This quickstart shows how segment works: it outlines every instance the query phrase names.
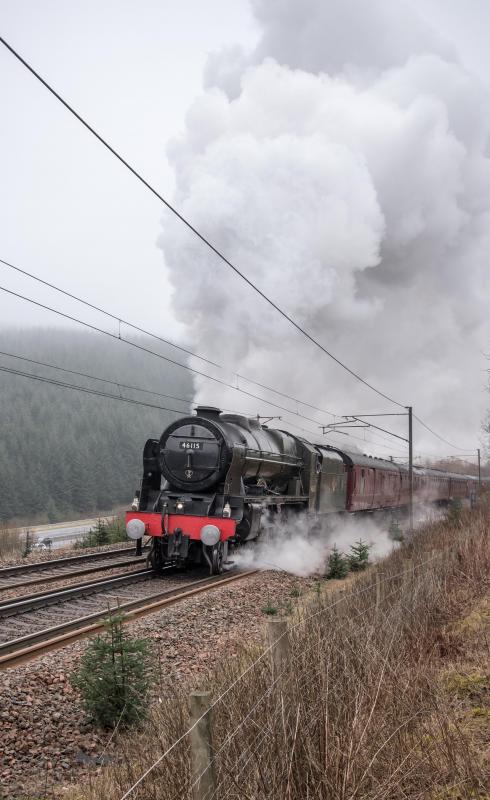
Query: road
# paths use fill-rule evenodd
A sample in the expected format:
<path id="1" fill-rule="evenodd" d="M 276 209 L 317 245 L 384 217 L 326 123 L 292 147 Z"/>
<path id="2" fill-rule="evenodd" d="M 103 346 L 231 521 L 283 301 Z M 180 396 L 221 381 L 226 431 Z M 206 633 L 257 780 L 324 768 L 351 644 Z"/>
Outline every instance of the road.
<path id="1" fill-rule="evenodd" d="M 23 532 L 27 530 L 33 535 L 35 542 L 42 538 L 50 538 L 52 541 L 52 548 L 55 549 L 71 544 L 84 535 L 97 523 L 98 518 L 91 518 L 91 519 L 71 521 L 60 523 L 36 526 L 27 526 L 20 529 Z"/>

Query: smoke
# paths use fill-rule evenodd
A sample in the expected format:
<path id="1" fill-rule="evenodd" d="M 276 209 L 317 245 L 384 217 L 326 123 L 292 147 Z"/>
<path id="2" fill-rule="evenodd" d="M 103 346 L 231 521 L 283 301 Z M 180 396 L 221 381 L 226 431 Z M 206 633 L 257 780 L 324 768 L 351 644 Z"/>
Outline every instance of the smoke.
<path id="1" fill-rule="evenodd" d="M 169 156 L 176 172 L 176 205 L 245 274 L 339 358 L 404 404 L 414 404 L 417 413 L 465 447 L 475 444 L 486 402 L 482 355 L 490 338 L 488 249 L 490 244 L 489 98 L 485 90 L 457 59 L 455 45 L 442 39 L 406 2 L 345 0 L 254 0 L 253 9 L 263 35 L 253 54 L 233 47 L 210 58 L 205 75 L 205 90 L 188 111 L 184 135 L 170 145 Z M 387 406 L 310 345 L 184 228 L 166 221 L 161 243 L 174 287 L 174 311 L 187 328 L 189 341 L 226 368 L 215 375 L 235 383 L 237 372 L 341 414 L 384 410 Z M 195 399 L 248 413 L 274 413 L 274 408 L 198 377 Z M 416 449 L 446 452 L 426 431 L 416 428 Z M 380 454 L 393 450 L 393 445 L 371 433 Z M 318 424 L 332 421 L 324 415 L 308 410 Z M 317 437 L 317 425 L 296 420 Z"/>
<path id="2" fill-rule="evenodd" d="M 376 561 L 390 553 L 397 545 L 389 536 L 386 528 L 371 518 L 340 517 L 333 514 L 331 519 L 323 520 L 319 530 L 318 522 L 305 514 L 297 514 L 285 520 L 272 516 L 262 524 L 260 539 L 250 547 L 246 546 L 235 551 L 232 557 L 235 565 L 241 568 L 252 568 L 265 570 L 278 569 L 302 577 L 325 574 L 328 557 L 335 545 L 340 552 L 349 555 L 351 545 L 361 540 L 370 546 L 370 561 Z"/>

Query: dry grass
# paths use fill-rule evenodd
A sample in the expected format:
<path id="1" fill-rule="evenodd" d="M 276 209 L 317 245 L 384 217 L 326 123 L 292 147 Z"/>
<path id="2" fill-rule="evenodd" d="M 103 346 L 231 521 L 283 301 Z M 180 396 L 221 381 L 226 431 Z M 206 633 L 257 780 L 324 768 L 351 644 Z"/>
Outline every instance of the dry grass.
<path id="1" fill-rule="evenodd" d="M 319 594 L 289 618 L 289 660 L 279 674 L 273 672 L 268 653 L 245 651 L 240 662 L 224 664 L 221 674 L 209 676 L 206 684 L 215 699 L 234 683 L 213 709 L 214 766 L 218 788 L 206 800 L 392 800 L 400 798 L 440 800 L 489 797 L 488 774 L 480 739 L 472 734 L 463 703 L 477 690 L 472 719 L 489 721 L 483 695 L 487 679 L 477 663 L 467 677 L 454 669 L 461 646 L 461 631 L 454 623 L 487 592 L 490 561 L 488 507 L 464 515 L 456 524 L 434 523 L 380 564 L 382 591 L 377 594 L 374 569 L 358 578 L 343 590 Z M 70 795 L 78 800 L 116 800 L 187 730 L 189 723 L 187 695 L 172 691 L 172 683 L 163 676 L 160 687 L 161 701 L 141 734 L 120 741 L 120 761 Z M 179 800 L 192 797 L 188 735 L 155 768 L 131 797 L 140 800 Z M 474 611 L 464 629 L 474 634 Z"/>
<path id="2" fill-rule="evenodd" d="M 17 529 L 13 529 L 4 524 L 0 524 L 0 561 L 9 559 L 22 553 L 24 544 L 21 535 Z"/>

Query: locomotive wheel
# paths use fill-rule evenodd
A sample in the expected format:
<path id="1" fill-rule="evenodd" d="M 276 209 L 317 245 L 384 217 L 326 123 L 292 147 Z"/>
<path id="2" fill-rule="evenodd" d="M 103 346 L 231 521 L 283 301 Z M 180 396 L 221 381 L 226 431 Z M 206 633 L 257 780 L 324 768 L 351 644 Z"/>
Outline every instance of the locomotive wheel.
<path id="1" fill-rule="evenodd" d="M 211 570 L 212 574 L 220 574 L 223 572 L 224 556 L 224 547 L 222 542 L 220 541 L 212 548 L 211 559 L 211 563 L 212 565 Z"/>
<path id="2" fill-rule="evenodd" d="M 161 544 L 154 539 L 151 546 L 149 555 L 147 557 L 147 561 L 156 572 L 162 572 L 164 564 L 162 551 L 161 550 Z"/>

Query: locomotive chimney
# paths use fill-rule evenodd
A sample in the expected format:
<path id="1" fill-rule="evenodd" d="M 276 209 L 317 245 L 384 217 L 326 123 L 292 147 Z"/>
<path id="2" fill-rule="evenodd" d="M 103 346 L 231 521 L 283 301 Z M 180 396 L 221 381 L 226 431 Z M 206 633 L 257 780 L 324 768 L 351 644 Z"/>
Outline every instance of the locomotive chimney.
<path id="1" fill-rule="evenodd" d="M 197 415 L 201 417 L 213 420 L 218 420 L 222 412 L 220 408 L 209 406 L 197 406 L 195 410 Z"/>

